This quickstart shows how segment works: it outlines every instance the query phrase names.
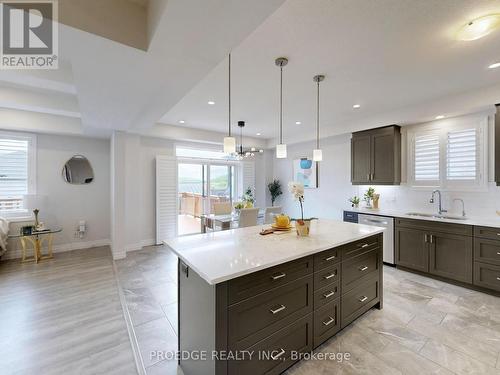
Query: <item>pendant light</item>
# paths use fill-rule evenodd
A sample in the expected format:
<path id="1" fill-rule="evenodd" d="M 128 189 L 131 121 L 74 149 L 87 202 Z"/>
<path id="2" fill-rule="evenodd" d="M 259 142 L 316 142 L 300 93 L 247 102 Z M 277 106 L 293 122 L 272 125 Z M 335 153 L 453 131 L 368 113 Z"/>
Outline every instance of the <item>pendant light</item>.
<path id="1" fill-rule="evenodd" d="M 325 76 L 323 75 L 317 75 L 313 77 L 313 79 L 317 84 L 317 116 L 316 120 L 317 124 L 316 145 L 316 149 L 313 150 L 313 161 L 322 161 L 322 151 L 320 148 L 320 82 L 324 80 Z"/>
<path id="2" fill-rule="evenodd" d="M 279 142 L 276 147 L 276 158 L 287 158 L 287 146 L 283 142 L 283 98 L 282 100 L 283 94 L 283 67 L 287 65 L 289 59 L 282 57 L 275 59 L 276 66 L 280 67 L 280 104 L 279 127 Z"/>
<path id="3" fill-rule="evenodd" d="M 231 54 L 229 54 L 228 63 L 228 136 L 224 138 L 224 143 L 223 141 L 224 149 L 224 153 L 229 154 L 234 154 L 236 151 L 236 141 L 235 137 L 232 137 L 231 132 Z"/>

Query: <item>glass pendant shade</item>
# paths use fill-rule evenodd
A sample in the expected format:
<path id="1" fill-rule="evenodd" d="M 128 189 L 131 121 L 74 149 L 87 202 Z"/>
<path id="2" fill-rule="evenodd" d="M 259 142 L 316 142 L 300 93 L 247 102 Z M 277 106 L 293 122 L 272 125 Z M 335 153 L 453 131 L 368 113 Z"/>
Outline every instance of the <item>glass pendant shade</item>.
<path id="1" fill-rule="evenodd" d="M 276 157 L 279 158 L 287 158 L 287 148 L 286 144 L 278 144 L 276 147 Z"/>
<path id="2" fill-rule="evenodd" d="M 322 150 L 320 149 L 314 149 L 313 152 L 313 161 L 322 161 Z"/>
<path id="3" fill-rule="evenodd" d="M 223 147 L 224 149 L 224 153 L 228 154 L 232 154 L 236 152 L 236 141 L 235 137 L 224 137 Z"/>

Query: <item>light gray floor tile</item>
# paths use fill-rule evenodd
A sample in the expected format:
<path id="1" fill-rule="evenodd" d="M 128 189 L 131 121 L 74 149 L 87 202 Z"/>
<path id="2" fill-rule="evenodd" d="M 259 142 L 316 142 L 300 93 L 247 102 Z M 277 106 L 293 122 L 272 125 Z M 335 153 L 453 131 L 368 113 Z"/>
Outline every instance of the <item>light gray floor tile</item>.
<path id="1" fill-rule="evenodd" d="M 174 331 L 165 316 L 163 317 L 143 324 L 134 328 L 142 358 L 145 366 L 148 367 L 160 361 L 162 357 L 153 353 L 160 352 L 169 352 L 176 351 L 178 346 L 177 337 Z"/>

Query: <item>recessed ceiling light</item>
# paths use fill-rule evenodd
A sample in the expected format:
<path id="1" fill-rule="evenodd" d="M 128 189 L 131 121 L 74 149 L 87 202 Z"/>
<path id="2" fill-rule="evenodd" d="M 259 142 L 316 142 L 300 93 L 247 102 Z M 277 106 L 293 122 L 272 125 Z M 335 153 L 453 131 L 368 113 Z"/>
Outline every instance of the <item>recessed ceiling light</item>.
<path id="1" fill-rule="evenodd" d="M 354 104 L 353 107 L 354 109 L 358 109 L 362 106 L 359 104 Z"/>
<path id="2" fill-rule="evenodd" d="M 295 124 L 297 125 L 301 125 L 301 121 L 296 121 Z"/>
<path id="3" fill-rule="evenodd" d="M 469 22 L 460 29 L 457 35 L 457 39 L 463 41 L 471 41 L 479 39 L 489 34 L 493 31 L 500 26 L 500 14 L 491 14 L 476 19 Z"/>
<path id="4" fill-rule="evenodd" d="M 496 62 L 498 63 L 494 63 L 488 66 L 489 69 L 494 69 L 500 67 L 500 62 Z"/>
<path id="5" fill-rule="evenodd" d="M 434 118 L 437 120 L 439 120 L 445 118 L 445 116 L 443 115 L 439 115 Z"/>
<path id="6" fill-rule="evenodd" d="M 215 105 L 215 102 L 213 101 L 208 101 L 208 104 L 211 105 Z"/>
<path id="7" fill-rule="evenodd" d="M 256 133 L 257 136 L 260 136 L 262 134 L 260 133 Z"/>
<path id="8" fill-rule="evenodd" d="M 179 120 L 179 123 L 183 124 L 186 122 L 183 120 Z"/>

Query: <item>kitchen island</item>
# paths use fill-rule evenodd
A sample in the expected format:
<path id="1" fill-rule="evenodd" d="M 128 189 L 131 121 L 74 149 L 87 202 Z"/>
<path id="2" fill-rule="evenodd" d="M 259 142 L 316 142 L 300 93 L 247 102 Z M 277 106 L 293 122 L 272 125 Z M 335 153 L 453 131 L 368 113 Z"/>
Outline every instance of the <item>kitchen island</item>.
<path id="1" fill-rule="evenodd" d="M 382 308 L 382 228 L 322 219 L 312 223 L 310 237 L 298 237 L 294 232 L 259 236 L 260 226 L 174 238 L 165 242 L 179 258 L 178 270 L 179 316 L 179 339 L 180 363 L 185 375 L 210 374 L 280 374 L 301 358 L 299 354 L 309 352 L 373 307 Z"/>

